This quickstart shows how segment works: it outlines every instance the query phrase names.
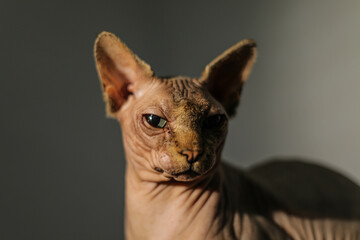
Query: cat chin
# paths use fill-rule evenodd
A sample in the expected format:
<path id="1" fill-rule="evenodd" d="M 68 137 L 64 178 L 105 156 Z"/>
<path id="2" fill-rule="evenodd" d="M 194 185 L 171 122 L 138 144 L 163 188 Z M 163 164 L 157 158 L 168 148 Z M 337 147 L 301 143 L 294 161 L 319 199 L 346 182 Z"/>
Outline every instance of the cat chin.
<path id="1" fill-rule="evenodd" d="M 178 177 L 173 177 L 174 180 L 178 182 L 191 182 L 196 180 L 200 178 L 200 176 L 193 177 L 185 176 L 176 176 Z"/>
<path id="2" fill-rule="evenodd" d="M 177 181 L 185 182 L 190 181 L 192 181 L 200 177 L 202 175 L 191 170 L 187 170 L 189 171 L 185 171 L 185 172 L 174 175 L 173 179 Z"/>
<path id="3" fill-rule="evenodd" d="M 193 181 L 203 176 L 205 174 L 201 174 L 189 169 L 183 172 L 177 173 L 169 173 L 159 168 L 156 168 L 155 170 L 160 173 L 164 176 L 170 180 L 174 180 L 180 182 L 188 182 Z"/>
<path id="4" fill-rule="evenodd" d="M 189 182 L 197 180 L 204 177 L 209 174 L 210 171 L 211 173 L 211 169 L 209 169 L 209 170 L 202 173 L 198 173 L 198 172 L 192 170 L 188 170 L 180 173 L 174 174 L 170 174 L 164 171 L 163 174 L 164 176 L 170 180 L 173 180 L 179 182 Z"/>

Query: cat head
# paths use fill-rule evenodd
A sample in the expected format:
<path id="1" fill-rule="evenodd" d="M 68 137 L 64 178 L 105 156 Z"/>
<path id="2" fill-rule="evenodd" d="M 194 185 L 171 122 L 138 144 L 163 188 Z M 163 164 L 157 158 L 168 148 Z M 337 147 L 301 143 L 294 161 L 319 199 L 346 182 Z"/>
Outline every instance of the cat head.
<path id="1" fill-rule="evenodd" d="M 226 51 L 206 66 L 200 78 L 179 77 L 156 77 L 150 66 L 139 58 L 119 39 L 111 33 L 103 32 L 98 37 L 95 43 L 95 55 L 96 65 L 100 79 L 108 115 L 117 119 L 121 124 L 128 163 L 135 167 L 140 171 L 156 174 L 165 180 L 172 179 L 179 181 L 188 181 L 196 179 L 209 173 L 219 162 L 227 131 L 228 119 L 234 115 L 240 99 L 241 90 L 248 77 L 256 57 L 256 46 L 253 40 L 243 40 Z"/>

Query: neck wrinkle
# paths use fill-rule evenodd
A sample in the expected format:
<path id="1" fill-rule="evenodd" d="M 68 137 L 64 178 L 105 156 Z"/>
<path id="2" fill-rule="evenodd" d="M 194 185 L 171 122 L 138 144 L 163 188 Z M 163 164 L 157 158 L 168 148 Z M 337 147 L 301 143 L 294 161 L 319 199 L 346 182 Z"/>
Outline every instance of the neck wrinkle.
<path id="1" fill-rule="evenodd" d="M 161 173 L 153 172 L 150 170 L 131 161 L 127 161 L 126 170 L 125 177 L 126 175 L 126 183 L 129 184 L 136 189 L 142 189 L 149 195 L 160 190 L 172 192 L 172 196 L 176 198 L 182 195 L 192 195 L 197 194 L 201 195 L 206 192 L 219 192 L 221 184 L 221 175 L 219 171 L 218 166 L 204 177 L 196 180 L 192 182 L 179 182 L 173 179 L 170 179 L 162 175 Z"/>
<path id="2" fill-rule="evenodd" d="M 230 212 L 226 209 L 229 205 L 223 201 L 223 192 L 222 188 L 223 182 L 223 177 L 220 171 L 221 164 L 217 165 L 213 171 L 205 177 L 193 182 L 179 182 L 172 180 L 166 182 L 162 181 L 155 182 L 142 179 L 140 175 L 135 172 L 138 170 L 133 164 L 128 163 L 126 171 L 126 202 L 127 214 L 126 218 L 132 218 L 131 211 L 141 206 L 149 206 L 151 212 L 154 208 L 164 212 L 169 211 L 176 215 L 182 216 L 182 222 L 189 230 L 194 226 L 194 222 L 199 221 L 200 224 L 205 224 L 206 230 L 202 231 L 212 235 L 218 235 L 217 229 L 222 230 L 227 223 L 227 221 L 223 227 L 223 223 L 226 218 L 223 214 Z M 203 223 L 205 218 L 207 223 Z M 134 218 L 131 222 L 136 221 Z"/>
<path id="3" fill-rule="evenodd" d="M 137 164 L 137 162 L 134 158 L 142 157 L 135 154 L 130 158 L 127 154 L 126 179 L 126 219 L 134 223 L 138 221 L 132 217 L 131 212 L 137 208 L 148 206 L 153 213 L 154 209 L 165 212 L 170 209 L 170 213 L 177 214 L 182 217 L 182 224 L 186 225 L 190 230 L 195 220 L 203 221 L 202 217 L 206 214 L 208 223 L 205 231 L 210 235 L 219 237 L 226 236 L 235 239 L 238 234 L 234 229 L 234 221 L 242 223 L 242 216 L 241 212 L 236 220 L 235 215 L 236 210 L 234 204 L 229 196 L 232 194 L 228 188 L 229 183 L 228 176 L 224 172 L 224 166 L 219 161 L 211 172 L 206 174 L 206 176 L 192 182 L 179 182 L 167 178 L 160 173 L 154 172 L 142 165 Z M 231 184 L 239 185 L 236 181 Z M 146 162 L 146 159 L 142 159 L 142 162 Z M 146 214 L 142 217 L 145 219 Z M 145 211 L 149 209 L 145 207 Z"/>

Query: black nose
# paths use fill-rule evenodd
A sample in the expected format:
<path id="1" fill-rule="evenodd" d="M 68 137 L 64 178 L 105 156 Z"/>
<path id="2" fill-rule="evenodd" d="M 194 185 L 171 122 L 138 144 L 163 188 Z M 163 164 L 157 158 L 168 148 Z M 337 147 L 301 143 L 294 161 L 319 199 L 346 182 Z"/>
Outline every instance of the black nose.
<path id="1" fill-rule="evenodd" d="M 180 152 L 181 154 L 186 156 L 187 157 L 187 161 L 190 163 L 196 162 L 197 160 L 198 155 L 199 157 L 200 151 L 198 150 L 193 150 L 185 149 Z"/>

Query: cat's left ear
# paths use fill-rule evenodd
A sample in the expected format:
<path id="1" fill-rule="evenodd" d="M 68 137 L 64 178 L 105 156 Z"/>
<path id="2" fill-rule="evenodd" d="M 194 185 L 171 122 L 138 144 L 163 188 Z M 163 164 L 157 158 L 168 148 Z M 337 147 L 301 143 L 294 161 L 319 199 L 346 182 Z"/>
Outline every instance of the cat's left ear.
<path id="1" fill-rule="evenodd" d="M 200 82 L 206 85 L 209 91 L 215 99 L 219 101 L 224 107 L 227 113 L 230 117 L 235 115 L 236 108 L 240 100 L 241 90 L 251 71 L 257 55 L 256 45 L 253 40 L 246 39 L 246 40 L 241 41 L 227 50 L 207 65 L 200 78 Z"/>

